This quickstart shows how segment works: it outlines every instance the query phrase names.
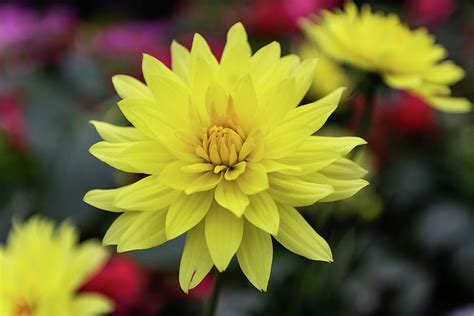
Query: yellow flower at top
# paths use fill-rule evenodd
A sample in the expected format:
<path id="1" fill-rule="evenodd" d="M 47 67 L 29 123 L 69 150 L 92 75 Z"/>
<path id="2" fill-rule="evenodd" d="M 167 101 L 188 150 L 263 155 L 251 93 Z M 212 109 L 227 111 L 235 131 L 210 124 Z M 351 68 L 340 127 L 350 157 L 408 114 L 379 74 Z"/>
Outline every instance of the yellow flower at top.
<path id="1" fill-rule="evenodd" d="M 92 316 L 106 314 L 112 310 L 112 303 L 101 295 L 89 293 L 76 293 L 81 285 L 94 273 L 99 269 L 108 257 L 107 253 L 99 243 L 92 241 L 78 244 L 78 236 L 73 227 L 65 222 L 56 229 L 51 221 L 37 217 L 33 217 L 25 223 L 15 223 L 13 229 L 8 238 L 6 245 L 0 246 L 0 316 Z"/>
<path id="2" fill-rule="evenodd" d="M 99 159 L 120 170 L 149 175 L 136 183 L 116 189 L 89 191 L 84 198 L 86 202 L 104 210 L 121 213 L 104 237 L 104 245 L 116 244 L 121 251 L 154 247 L 186 233 L 186 241 L 181 260 L 179 275 L 180 286 L 186 292 L 197 285 L 215 265 L 219 271 L 225 270 L 235 254 L 242 270 L 252 284 L 260 290 L 267 290 L 272 261 L 272 236 L 287 249 L 312 260 L 333 261 L 329 245 L 312 228 L 294 207 L 310 205 L 318 201 L 327 202 L 348 198 L 367 185 L 364 169 L 345 157 L 351 149 L 366 142 L 358 137 L 332 137 L 312 136 L 336 108 L 343 89 L 338 89 L 318 101 L 297 107 L 310 86 L 314 77 L 315 60 L 300 61 L 296 55 L 280 57 L 280 44 L 273 42 L 252 54 L 243 25 L 238 23 L 229 30 L 225 47 L 220 62 L 215 58 L 204 39 L 196 33 L 190 52 L 175 41 L 171 46 L 172 70 L 154 58 L 145 54 L 142 67 L 146 85 L 131 77 L 121 75 L 112 78 L 117 91 L 123 99 L 117 105 L 134 127 L 120 127 L 101 122 L 92 121 L 104 141 L 91 146 L 90 152 Z"/>
<path id="3" fill-rule="evenodd" d="M 378 73 L 387 85 L 395 89 L 408 90 L 424 99 L 432 106 L 442 111 L 459 112 L 470 111 L 471 105 L 467 99 L 451 97 L 450 86 L 461 80 L 465 75 L 463 70 L 453 62 L 445 59 L 447 55 L 446 49 L 440 45 L 435 43 L 434 37 L 424 28 L 413 30 L 402 24 L 397 16 L 393 14 L 387 15 L 372 12 L 369 5 L 364 5 L 360 11 L 356 5 L 351 2 L 346 4 L 344 10 L 337 10 L 333 12 L 326 11 L 312 20 L 303 20 L 302 26 L 309 41 L 327 56 L 337 62 L 349 65 L 370 72 Z"/>

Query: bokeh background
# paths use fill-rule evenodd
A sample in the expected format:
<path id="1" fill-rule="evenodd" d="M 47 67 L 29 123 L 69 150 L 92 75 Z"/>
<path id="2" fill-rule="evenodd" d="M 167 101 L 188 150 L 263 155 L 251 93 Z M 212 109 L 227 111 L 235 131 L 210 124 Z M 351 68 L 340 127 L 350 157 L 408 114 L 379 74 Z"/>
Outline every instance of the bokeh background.
<path id="1" fill-rule="evenodd" d="M 69 218 L 80 228 L 82 239 L 101 238 L 116 215 L 95 209 L 82 202 L 83 194 L 93 188 L 112 188 L 135 181 L 132 175 L 121 173 L 93 158 L 87 149 L 100 138 L 87 120 L 93 119 L 126 125 L 116 105 L 118 100 L 111 83 L 112 74 L 124 73 L 140 77 L 141 53 L 148 53 L 170 64 L 169 46 L 173 38 L 189 47 L 194 33 L 199 32 L 207 38 L 214 53 L 218 56 L 223 48 L 226 29 L 236 21 L 244 21 L 254 50 L 273 40 L 280 40 L 285 53 L 296 52 L 303 38 L 297 27 L 297 19 L 342 5 L 339 0 L 153 1 L 78 0 L 74 1 L 33 0 L 0 2 L 0 241 L 5 240 L 13 218 L 25 218 L 37 213 L 59 221 Z M 324 316 L 427 315 L 474 316 L 474 114 L 446 114 L 438 112 L 407 93 L 388 91 L 379 94 L 368 138 L 369 144 L 359 158 L 369 170 L 370 185 L 353 198 L 342 202 L 319 204 L 301 211 L 329 242 L 334 252 L 334 264 L 311 262 L 276 247 L 272 275 L 267 293 L 259 293 L 246 280 L 235 263 L 223 274 L 224 286 L 217 315 L 320 315 Z M 84 285 L 84 289 L 101 292 L 114 299 L 118 308 L 114 315 L 194 315 L 200 312 L 212 286 L 212 273 L 188 297 L 179 290 L 177 275 L 183 240 L 178 239 L 157 248 L 114 256 L 101 272 Z M 385 12 L 396 12 L 411 27 L 426 26 L 448 50 L 452 59 L 466 70 L 466 78 L 454 87 L 455 94 L 474 100 L 474 4 L 471 0 L 407 0 L 403 1 L 369 1 L 372 6 Z M 352 134 L 361 110 L 360 97 L 347 98 L 330 120 L 325 132 L 333 134 Z"/>

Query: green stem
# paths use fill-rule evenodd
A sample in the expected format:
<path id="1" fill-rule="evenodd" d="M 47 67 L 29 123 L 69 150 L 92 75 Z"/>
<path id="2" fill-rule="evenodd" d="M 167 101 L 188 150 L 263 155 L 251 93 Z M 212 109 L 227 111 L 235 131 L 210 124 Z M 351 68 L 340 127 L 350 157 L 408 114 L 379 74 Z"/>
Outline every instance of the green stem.
<path id="1" fill-rule="evenodd" d="M 362 115 L 358 125 L 354 135 L 365 139 L 371 126 L 371 122 L 373 117 L 376 100 L 378 83 L 376 79 L 371 76 L 369 76 L 364 86 L 365 98 L 365 102 Z M 354 149 L 348 156 L 349 159 L 353 159 L 357 154 L 361 147 L 359 146 Z"/>
<path id="2" fill-rule="evenodd" d="M 220 282 L 221 276 L 220 278 L 220 273 L 216 273 L 214 278 L 214 282 L 213 291 L 211 296 L 207 302 L 205 308 L 203 316 L 214 316 L 215 314 L 217 303 L 219 298 L 220 290 Z"/>

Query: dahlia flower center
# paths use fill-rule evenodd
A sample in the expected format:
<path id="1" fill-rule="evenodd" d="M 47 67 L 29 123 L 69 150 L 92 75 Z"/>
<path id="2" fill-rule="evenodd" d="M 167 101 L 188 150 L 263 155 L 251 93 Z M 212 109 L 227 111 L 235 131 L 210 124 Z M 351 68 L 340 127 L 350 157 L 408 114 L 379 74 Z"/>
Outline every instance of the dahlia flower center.
<path id="1" fill-rule="evenodd" d="M 244 132 L 240 126 L 213 126 L 208 128 L 204 128 L 202 134 L 202 144 L 196 149 L 196 153 L 207 162 L 213 165 L 213 171 L 215 174 L 224 173 L 226 180 L 234 180 L 245 171 L 246 165 L 245 161 L 255 146 L 255 143 L 252 138 L 246 136 Z"/>
<path id="2" fill-rule="evenodd" d="M 29 316 L 33 315 L 33 312 L 31 307 L 25 302 L 20 302 L 16 307 L 14 312 L 14 316 Z"/>

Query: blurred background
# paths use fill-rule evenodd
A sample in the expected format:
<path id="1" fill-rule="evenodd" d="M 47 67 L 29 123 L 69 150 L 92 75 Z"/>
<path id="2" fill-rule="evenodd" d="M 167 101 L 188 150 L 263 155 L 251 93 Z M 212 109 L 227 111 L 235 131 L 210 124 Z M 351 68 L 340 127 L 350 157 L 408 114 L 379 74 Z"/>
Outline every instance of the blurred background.
<path id="1" fill-rule="evenodd" d="M 127 124 L 115 104 L 118 100 L 111 83 L 111 75 L 121 73 L 140 77 L 141 53 L 148 53 L 170 65 L 169 45 L 174 38 L 189 48 L 194 32 L 203 33 L 217 57 L 221 53 L 228 27 L 238 20 L 245 23 L 254 50 L 273 40 L 280 40 L 285 53 L 298 52 L 303 38 L 297 27 L 297 19 L 342 5 L 340 0 L 264 0 L 150 1 L 78 0 L 74 1 L 32 0 L 28 1 L 0 1 L 0 239 L 4 243 L 13 218 L 26 218 L 37 212 L 58 222 L 70 217 L 79 228 L 83 239 L 101 238 L 116 215 L 95 209 L 82 202 L 83 194 L 93 188 L 111 188 L 134 182 L 134 176 L 116 171 L 91 156 L 87 149 L 100 139 L 87 120 L 94 119 L 123 125 Z M 473 316 L 474 310 L 474 119 L 472 114 L 445 114 L 434 110 L 418 99 L 403 92 L 386 90 L 378 96 L 367 148 L 359 157 L 370 171 L 370 185 L 350 200 L 323 204 L 300 210 L 333 248 L 334 264 L 312 262 L 283 250 L 276 244 L 272 275 L 267 293 L 259 293 L 247 281 L 235 263 L 223 274 L 224 286 L 217 315 L 321 315 L 325 316 L 426 315 Z M 85 285 L 83 289 L 103 293 L 116 301 L 117 310 L 113 315 L 194 315 L 199 313 L 212 288 L 212 273 L 188 297 L 179 290 L 177 275 L 183 240 L 178 239 L 157 248 L 114 256 L 103 269 Z M 466 70 L 466 78 L 454 87 L 455 94 L 474 100 L 474 3 L 470 0 L 369 1 L 372 6 L 385 12 L 396 12 L 411 27 L 426 26 L 448 50 L 452 59 Z M 330 120 L 324 134 L 352 134 L 361 109 L 360 97 L 347 97 Z M 317 83 L 311 97 L 319 94 Z"/>

